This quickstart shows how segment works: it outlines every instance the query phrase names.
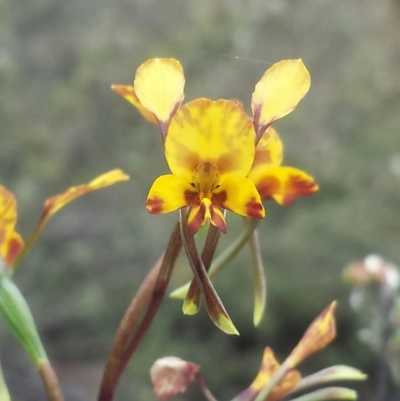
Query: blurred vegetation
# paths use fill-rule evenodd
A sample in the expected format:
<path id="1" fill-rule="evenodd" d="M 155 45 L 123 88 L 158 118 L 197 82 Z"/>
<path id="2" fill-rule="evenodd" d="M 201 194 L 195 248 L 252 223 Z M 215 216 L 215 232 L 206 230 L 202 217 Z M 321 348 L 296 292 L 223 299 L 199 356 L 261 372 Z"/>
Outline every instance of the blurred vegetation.
<path id="1" fill-rule="evenodd" d="M 345 264 L 374 251 L 395 262 L 399 262 L 400 128 L 400 4 L 395 0 L 328 0 L 323 2 L 287 0 L 206 0 L 202 1 L 120 0 L 8 0 L 0 3 L 0 182 L 16 194 L 19 208 L 19 229 L 26 238 L 39 217 L 44 199 L 74 184 L 86 182 L 103 172 L 118 166 L 132 176 L 129 182 L 87 196 L 69 206 L 51 221 L 37 245 L 16 274 L 16 281 L 30 303 L 51 359 L 56 363 L 68 401 L 94 399 L 105 358 L 119 320 L 144 275 L 162 251 L 177 216 L 150 216 L 143 205 L 152 180 L 166 170 L 158 129 L 144 121 L 129 104 L 110 91 L 110 84 L 129 84 L 138 65 L 150 57 L 172 56 L 182 61 L 186 76 L 186 101 L 201 96 L 216 98 L 239 98 L 248 108 L 254 85 L 270 64 L 285 58 L 303 58 L 313 78 L 312 89 L 293 114 L 275 125 L 285 144 L 285 164 L 298 167 L 316 176 L 321 192 L 286 209 L 269 202 L 267 219 L 261 223 L 261 238 L 268 281 L 268 312 L 259 330 L 252 327 L 252 284 L 247 250 L 217 279 L 216 287 L 242 336 L 226 337 L 211 324 L 204 311 L 195 317 L 183 317 L 179 301 L 167 299 L 120 386 L 119 399 L 154 400 L 148 373 L 154 358 L 174 354 L 200 364 L 210 388 L 223 400 L 247 386 L 257 371 L 264 345 L 271 345 L 282 357 L 294 346 L 311 320 L 334 299 L 338 299 L 339 337 L 333 346 L 304 365 L 304 372 L 333 363 L 346 363 L 363 369 L 372 376 L 370 382 L 359 386 L 361 400 L 373 400 L 377 355 L 356 339 L 357 322 L 347 303 L 349 289 L 342 283 L 341 272 Z M 15 401 L 42 400 L 42 387 L 25 354 L 0 325 L 0 350 L 5 376 Z M 174 271 L 171 289 L 192 277 L 184 257 Z M 220 246 L 233 240 L 241 227 L 241 220 L 229 215 L 229 231 Z"/>

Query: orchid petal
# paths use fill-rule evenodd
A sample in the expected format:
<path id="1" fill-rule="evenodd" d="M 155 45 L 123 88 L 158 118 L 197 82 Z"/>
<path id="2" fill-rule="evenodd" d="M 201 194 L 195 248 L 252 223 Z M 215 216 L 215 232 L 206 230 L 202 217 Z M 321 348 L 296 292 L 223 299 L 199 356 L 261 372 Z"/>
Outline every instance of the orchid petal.
<path id="1" fill-rule="evenodd" d="M 23 247 L 24 243 L 19 234 L 15 231 L 15 227 L 17 219 L 17 204 L 14 195 L 0 184 L 0 256 L 2 256 L 7 266 L 9 266 Z"/>
<path id="2" fill-rule="evenodd" d="M 149 212 L 155 214 L 162 214 L 171 212 L 188 205 L 196 198 L 196 192 L 193 192 L 193 187 L 184 179 L 169 173 L 168 175 L 163 175 L 157 178 L 153 184 L 149 192 L 146 203 L 146 206 Z"/>
<path id="3" fill-rule="evenodd" d="M 336 326 L 334 312 L 337 304 L 335 300 L 311 323 L 298 344 L 293 350 L 285 362 L 286 366 L 294 367 L 311 355 L 327 346 L 336 336 Z"/>
<path id="4" fill-rule="evenodd" d="M 150 112 L 145 108 L 139 100 L 136 94 L 133 86 L 117 85 L 112 85 L 111 88 L 114 92 L 118 94 L 124 98 L 133 105 L 134 105 L 143 117 L 148 121 L 154 124 L 158 124 L 157 118 Z"/>
<path id="5" fill-rule="evenodd" d="M 185 178 L 193 183 L 194 173 L 200 163 L 209 163 L 215 165 L 218 169 L 220 176 L 229 173 L 233 173 L 246 176 L 250 169 L 254 159 L 255 149 L 254 143 L 255 135 L 251 120 L 238 104 L 234 101 L 222 100 L 211 101 L 210 99 L 200 98 L 183 105 L 176 113 L 171 120 L 165 143 L 165 153 L 167 161 L 172 173 Z"/>
<path id="6" fill-rule="evenodd" d="M 200 202 L 196 202 L 192 203 L 188 217 L 188 229 L 190 234 L 193 235 L 204 225 L 207 220 L 210 220 L 211 224 L 218 228 L 223 232 L 226 233 L 226 222 L 223 213 L 218 205 L 214 205 L 211 200 L 207 198 L 203 198 Z"/>
<path id="7" fill-rule="evenodd" d="M 302 196 L 311 195 L 315 193 L 319 188 L 313 177 L 298 169 L 291 167 L 279 167 L 266 168 L 265 170 L 258 168 L 248 176 L 255 185 L 262 198 L 269 199 L 273 198 L 281 205 L 290 205 L 297 197 Z"/>
<path id="8" fill-rule="evenodd" d="M 42 221 L 46 221 L 64 206 L 77 198 L 90 192 L 98 190 L 129 179 L 129 176 L 119 169 L 115 169 L 101 175 L 96 178 L 89 183 L 71 187 L 65 191 L 46 200 L 44 207 L 42 218 Z"/>
<path id="9" fill-rule="evenodd" d="M 184 88 L 185 80 L 182 66 L 177 60 L 170 58 L 157 58 L 148 60 L 137 69 L 134 82 L 135 93 L 142 106 L 154 115 L 158 120 L 160 124 L 168 124 L 172 115 L 180 106 L 184 98 Z"/>
<path id="10" fill-rule="evenodd" d="M 234 401 L 253 401 L 260 392 L 267 384 L 273 376 L 279 370 L 280 365 L 276 359 L 271 348 L 266 347 L 264 351 L 262 362 L 258 373 L 255 379 L 250 386 L 236 397 Z M 266 401 L 274 401 L 279 400 L 286 396 L 299 381 L 300 381 L 301 377 L 300 373 L 296 370 L 290 370 L 274 387 L 266 399 Z"/>
<path id="11" fill-rule="evenodd" d="M 257 144 L 256 147 L 255 155 L 252 167 L 249 173 L 248 178 L 252 179 L 252 175 L 253 176 L 259 175 L 260 171 L 265 171 L 267 168 L 279 166 L 282 162 L 283 158 L 283 145 L 281 141 L 277 132 L 272 127 L 268 127 L 268 128 L 263 135 Z"/>
<path id="12" fill-rule="evenodd" d="M 287 115 L 294 110 L 297 105 L 309 90 L 311 82 L 309 73 L 303 63 L 301 59 L 297 60 L 284 60 L 275 64 L 268 69 L 257 84 L 253 93 L 251 103 L 254 119 L 254 125 L 259 137 L 271 123 Z"/>
<path id="13" fill-rule="evenodd" d="M 71 187 L 65 191 L 46 200 L 44 206 L 41 218 L 30 236 L 27 240 L 25 246 L 20 248 L 20 252 L 14 252 L 12 262 L 11 270 L 14 271 L 29 251 L 35 242 L 48 221 L 56 212 L 75 199 L 85 194 L 129 179 L 129 176 L 120 170 L 119 169 L 115 169 L 99 176 L 87 184 L 80 185 Z M 21 245 L 22 241 L 18 235 L 14 235 L 12 239 L 19 246 Z"/>
<path id="14" fill-rule="evenodd" d="M 255 186 L 248 178 L 242 177 L 236 174 L 227 174 L 221 179 L 219 188 L 214 191 L 214 196 L 216 200 L 220 205 L 222 207 L 244 216 L 257 218 L 259 219 L 265 217 L 265 211 L 263 205 L 262 205 L 260 196 Z"/>
<path id="15" fill-rule="evenodd" d="M 24 242 L 22 238 L 18 233 L 14 231 L 8 238 L 5 243 L 4 246 L 5 250 L 3 254 L 3 248 L 1 254 L 4 258 L 5 264 L 8 266 L 10 266 L 18 255 L 22 250 L 24 247 Z"/>

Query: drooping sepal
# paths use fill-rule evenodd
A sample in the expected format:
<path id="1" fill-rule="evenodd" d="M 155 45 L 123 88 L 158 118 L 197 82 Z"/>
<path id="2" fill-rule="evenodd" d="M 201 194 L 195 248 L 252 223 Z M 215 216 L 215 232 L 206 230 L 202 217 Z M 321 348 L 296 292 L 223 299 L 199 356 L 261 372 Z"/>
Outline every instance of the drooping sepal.
<path id="1" fill-rule="evenodd" d="M 204 298 L 208 314 L 213 323 L 224 332 L 228 334 L 239 334 L 228 314 L 221 300 L 215 290 L 209 278 L 206 270 L 198 252 L 194 237 L 189 231 L 187 221 L 187 211 L 184 209 L 180 209 L 181 236 L 183 245 L 195 278 Z"/>

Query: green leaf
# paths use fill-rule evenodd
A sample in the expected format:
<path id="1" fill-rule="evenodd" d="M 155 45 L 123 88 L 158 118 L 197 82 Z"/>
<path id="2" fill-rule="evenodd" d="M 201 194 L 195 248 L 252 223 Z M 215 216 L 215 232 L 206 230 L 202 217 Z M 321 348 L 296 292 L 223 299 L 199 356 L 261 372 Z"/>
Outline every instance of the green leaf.
<path id="1" fill-rule="evenodd" d="M 311 375 L 305 377 L 294 387 L 292 393 L 302 391 L 307 388 L 314 386 L 318 386 L 335 381 L 359 381 L 367 379 L 367 375 L 357 369 L 344 365 L 334 365 L 336 366 L 329 367 Z"/>
<path id="2" fill-rule="evenodd" d="M 11 399 L 2 373 L 1 364 L 0 366 L 0 401 L 11 401 Z"/>
<path id="3" fill-rule="evenodd" d="M 0 257 L 0 314 L 3 319 L 10 330 L 25 349 L 36 366 L 40 360 L 47 360 L 47 357 L 39 337 L 30 309 L 23 296 L 12 280 L 9 273 L 6 268 L 2 259 Z"/>
<path id="4" fill-rule="evenodd" d="M 293 399 L 290 401 L 322 401 L 343 400 L 357 400 L 358 396 L 356 391 L 347 388 L 339 387 L 330 387 L 326 388 L 320 389 L 309 393 Z"/>

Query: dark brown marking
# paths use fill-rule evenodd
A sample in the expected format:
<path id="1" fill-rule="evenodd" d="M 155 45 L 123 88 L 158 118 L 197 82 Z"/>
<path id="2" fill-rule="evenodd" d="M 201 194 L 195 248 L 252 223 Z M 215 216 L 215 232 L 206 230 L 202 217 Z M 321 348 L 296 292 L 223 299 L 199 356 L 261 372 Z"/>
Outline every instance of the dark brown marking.
<path id="1" fill-rule="evenodd" d="M 246 208 L 246 215 L 249 217 L 258 218 L 260 219 L 264 217 L 263 208 L 262 204 L 253 198 L 248 202 L 247 202 L 245 206 Z"/>
<path id="2" fill-rule="evenodd" d="M 158 214 L 162 213 L 164 200 L 163 199 L 158 197 L 154 197 L 154 198 L 147 199 L 146 204 L 146 206 L 149 212 L 153 214 Z"/>

